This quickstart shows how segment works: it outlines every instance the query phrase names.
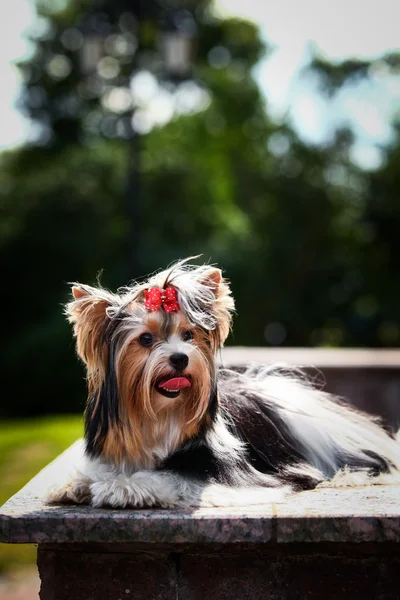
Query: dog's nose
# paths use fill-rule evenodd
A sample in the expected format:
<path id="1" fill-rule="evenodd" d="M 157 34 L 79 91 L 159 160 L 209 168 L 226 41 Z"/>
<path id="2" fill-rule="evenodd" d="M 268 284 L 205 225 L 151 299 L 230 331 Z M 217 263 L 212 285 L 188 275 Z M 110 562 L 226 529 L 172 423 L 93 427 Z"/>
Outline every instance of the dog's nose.
<path id="1" fill-rule="evenodd" d="M 180 371 L 184 370 L 187 366 L 188 365 L 189 359 L 187 355 L 183 353 L 175 353 L 170 356 L 170 362 L 175 369 Z"/>

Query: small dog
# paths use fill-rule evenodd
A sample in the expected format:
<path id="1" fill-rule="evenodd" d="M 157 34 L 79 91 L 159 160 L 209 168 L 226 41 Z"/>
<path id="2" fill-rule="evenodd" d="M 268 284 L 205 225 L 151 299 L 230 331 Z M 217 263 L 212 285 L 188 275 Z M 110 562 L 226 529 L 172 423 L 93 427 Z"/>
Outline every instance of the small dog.
<path id="1" fill-rule="evenodd" d="M 274 367 L 256 366 L 234 370 L 216 366 L 216 356 L 229 333 L 234 303 L 227 283 L 220 270 L 207 265 L 195 267 L 182 260 L 168 269 L 153 276 L 146 282 L 123 288 L 117 296 L 103 289 L 76 284 L 72 289 L 73 299 L 66 307 L 66 314 L 74 326 L 78 354 L 86 365 L 89 395 L 85 415 L 85 456 L 67 482 L 51 491 L 48 501 L 52 503 L 87 503 L 94 507 L 183 507 L 255 504 L 280 501 L 289 493 L 321 486 L 349 486 L 370 483 L 393 483 L 400 480 L 400 444 L 380 426 L 377 420 L 351 408 L 327 394 L 312 388 L 302 375 Z"/>

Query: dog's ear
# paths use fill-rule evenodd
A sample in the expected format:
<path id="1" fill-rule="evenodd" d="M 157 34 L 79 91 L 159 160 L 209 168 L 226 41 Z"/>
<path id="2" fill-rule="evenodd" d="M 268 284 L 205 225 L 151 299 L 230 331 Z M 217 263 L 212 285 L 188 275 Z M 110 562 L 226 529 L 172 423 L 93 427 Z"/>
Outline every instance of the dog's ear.
<path id="1" fill-rule="evenodd" d="M 88 311 L 97 313 L 104 314 L 107 308 L 115 304 L 116 300 L 116 296 L 101 288 L 96 288 L 86 285 L 75 283 L 72 287 L 72 301 L 67 304 L 65 308 L 65 312 L 70 322 L 77 323 L 82 316 L 88 313 Z"/>
<path id="2" fill-rule="evenodd" d="M 72 293 L 74 300 L 78 300 L 84 297 L 91 295 L 95 292 L 94 288 L 90 288 L 89 286 L 73 285 L 72 288 Z"/>
<path id="3" fill-rule="evenodd" d="M 203 284 L 209 286 L 214 292 L 217 296 L 218 288 L 221 283 L 222 279 L 222 271 L 218 268 L 210 267 L 203 275 L 201 281 Z"/>
<path id="4" fill-rule="evenodd" d="M 202 278 L 201 283 L 209 287 L 213 290 L 215 297 L 215 301 L 213 307 L 213 312 L 217 322 L 217 328 L 215 331 L 214 341 L 217 348 L 221 347 L 224 343 L 229 333 L 232 319 L 232 314 L 235 307 L 228 281 L 222 275 L 222 270 L 211 266 L 206 272 L 202 274 Z"/>
<path id="5" fill-rule="evenodd" d="M 65 313 L 69 321 L 74 324 L 74 332 L 77 342 L 77 352 L 80 357 L 90 369 L 98 361 L 103 357 L 103 337 L 105 328 L 108 321 L 107 310 L 108 308 L 117 304 L 117 297 L 102 288 L 94 288 L 90 286 L 78 284 L 74 284 L 72 288 L 72 293 L 73 299 L 65 307 Z"/>

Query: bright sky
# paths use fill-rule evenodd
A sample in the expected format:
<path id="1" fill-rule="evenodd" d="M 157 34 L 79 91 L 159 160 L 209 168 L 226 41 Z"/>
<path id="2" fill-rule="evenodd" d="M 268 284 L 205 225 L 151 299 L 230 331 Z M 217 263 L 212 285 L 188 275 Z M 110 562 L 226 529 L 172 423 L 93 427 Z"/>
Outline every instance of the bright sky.
<path id="1" fill-rule="evenodd" d="M 400 47 L 400 0 L 338 0 L 332 1 L 304 0 L 216 0 L 222 16 L 232 14 L 257 22 L 264 38 L 274 49 L 272 55 L 258 66 L 255 74 L 266 96 L 270 113 L 278 119 L 288 114 L 300 134 L 308 141 L 319 142 L 329 135 L 336 123 L 350 122 L 356 125 L 358 138 L 353 154 L 353 160 L 366 167 L 376 167 L 380 162 L 380 153 L 376 147 L 377 143 L 389 141 L 391 132 L 389 123 L 394 114 L 400 110 L 400 78 L 388 77 L 382 72 L 376 74 L 371 82 L 361 85 L 358 90 L 344 91 L 331 103 L 323 101 L 299 76 L 299 70 L 307 61 L 311 45 L 317 46 L 329 59 L 340 61 L 350 57 L 373 58 Z"/>
<path id="2" fill-rule="evenodd" d="M 4 148 L 21 143 L 25 140 L 28 133 L 28 124 L 16 110 L 15 105 L 18 96 L 19 86 L 19 79 L 17 70 L 10 62 L 21 58 L 28 52 L 28 44 L 23 38 L 23 32 L 33 23 L 34 13 L 30 0 L 12 0 L 0 21 L 0 80 L 1 84 L 0 103 L 0 148 Z"/>
<path id="3" fill-rule="evenodd" d="M 264 37 L 273 47 L 273 54 L 256 68 L 255 75 L 265 94 L 271 114 L 278 119 L 288 115 L 305 140 L 316 142 L 323 140 L 336 123 L 348 120 L 358 125 L 359 141 L 354 152 L 354 159 L 366 166 L 376 166 L 379 162 L 379 154 L 375 148 L 376 143 L 387 141 L 390 135 L 389 120 L 400 105 L 400 81 L 378 72 L 371 83 L 363 85 L 356 93 L 345 92 L 340 94 L 333 104 L 321 100 L 299 76 L 299 70 L 307 60 L 311 42 L 319 47 L 329 59 L 340 60 L 353 56 L 374 57 L 387 51 L 398 49 L 400 45 L 400 0 L 337 0 L 330 2 L 313 0 L 215 0 L 217 9 L 223 16 L 236 15 L 257 22 Z M 19 86 L 18 73 L 10 62 L 25 55 L 28 47 L 22 36 L 34 19 L 33 0 L 11 0 L 6 15 L 0 22 L 0 78 L 2 92 L 0 96 L 0 149 L 23 142 L 28 132 L 28 124 L 14 108 Z"/>

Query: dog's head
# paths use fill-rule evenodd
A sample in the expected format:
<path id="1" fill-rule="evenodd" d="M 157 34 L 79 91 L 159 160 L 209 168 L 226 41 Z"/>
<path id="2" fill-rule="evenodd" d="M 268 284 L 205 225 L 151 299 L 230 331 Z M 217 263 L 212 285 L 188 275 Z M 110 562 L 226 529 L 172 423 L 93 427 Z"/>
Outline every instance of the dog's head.
<path id="1" fill-rule="evenodd" d="M 234 303 L 228 286 L 219 269 L 208 266 L 196 267 L 181 261 L 170 268 L 153 276 L 146 282 L 121 289 L 120 294 L 111 294 L 103 289 L 77 284 L 72 288 L 74 300 L 67 305 L 66 312 L 74 327 L 78 354 L 86 365 L 89 390 L 89 397 L 86 415 L 86 438 L 88 451 L 95 455 L 102 454 L 116 461 L 124 460 L 124 454 L 141 454 L 148 444 L 155 444 L 160 424 L 174 422 L 175 436 L 180 443 L 197 432 L 216 402 L 215 387 L 215 354 L 223 344 L 229 332 Z"/>

